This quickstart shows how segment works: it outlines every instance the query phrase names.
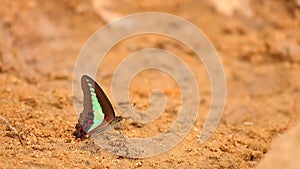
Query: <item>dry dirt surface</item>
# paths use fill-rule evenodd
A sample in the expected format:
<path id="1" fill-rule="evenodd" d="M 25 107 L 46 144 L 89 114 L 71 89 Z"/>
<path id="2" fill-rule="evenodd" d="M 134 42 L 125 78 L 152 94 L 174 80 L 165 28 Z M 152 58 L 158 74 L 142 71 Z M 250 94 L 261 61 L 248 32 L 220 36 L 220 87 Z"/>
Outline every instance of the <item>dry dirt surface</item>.
<path id="1" fill-rule="evenodd" d="M 111 1 L 82 0 L 42 1 L 35 0 L 19 1 L 1 0 L 0 12 L 0 116 L 0 168 L 244 168 L 255 168 L 270 152 L 272 140 L 294 126 L 299 118 L 300 113 L 300 83 L 299 79 L 300 63 L 300 18 L 299 1 L 289 0 L 242 0 L 238 3 L 188 0 L 184 1 L 139 1 L 127 0 L 119 1 L 115 0 Z M 186 19 L 201 29 L 216 47 L 225 70 L 227 85 L 227 100 L 225 110 L 218 128 L 207 142 L 199 145 L 199 136 L 210 107 L 211 93 L 208 75 L 202 63 L 189 48 L 171 38 L 155 35 L 143 35 L 127 39 L 112 48 L 98 70 L 96 79 L 111 98 L 110 88 L 113 72 L 120 61 L 132 52 L 145 48 L 159 48 L 173 52 L 183 60 L 195 74 L 201 94 L 201 105 L 197 121 L 192 129 L 182 142 L 168 152 L 150 158 L 132 159 L 118 156 L 100 149 L 89 139 L 83 141 L 74 139 L 72 133 L 77 122 L 77 116 L 73 107 L 72 90 L 73 72 L 78 54 L 86 41 L 94 32 L 115 18 L 139 12 L 148 12 L 150 11 L 170 13 Z M 155 88 L 160 88 L 168 97 L 168 104 L 163 115 L 150 124 L 140 125 L 123 120 L 124 133 L 136 137 L 146 137 L 166 131 L 175 119 L 180 105 L 180 91 L 172 78 L 165 74 L 154 70 L 141 72 L 133 81 L 130 88 L 130 97 L 138 109 L 145 110 L 149 109 L 148 93 Z M 261 164 L 264 169 L 271 165 Z M 272 160 L 266 160 L 265 163 L 272 163 Z"/>

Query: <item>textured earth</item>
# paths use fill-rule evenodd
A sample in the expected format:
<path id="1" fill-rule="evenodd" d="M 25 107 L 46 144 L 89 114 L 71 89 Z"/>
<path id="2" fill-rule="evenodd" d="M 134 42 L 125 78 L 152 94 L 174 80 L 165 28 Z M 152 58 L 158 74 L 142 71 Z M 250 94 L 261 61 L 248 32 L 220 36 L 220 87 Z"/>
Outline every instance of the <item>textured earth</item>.
<path id="1" fill-rule="evenodd" d="M 156 0 L 152 1 L 115 0 L 109 1 L 85 0 L 39 1 L 35 0 L 17 1 L 2 0 L 0 8 L 0 121 L 0 168 L 174 168 L 255 168 L 258 164 L 260 168 L 273 168 L 271 164 L 279 161 L 276 152 L 283 151 L 290 155 L 296 141 L 286 142 L 292 137 L 298 137 L 299 127 L 292 130 L 272 145 L 273 140 L 285 133 L 296 124 L 300 114 L 300 82 L 298 78 L 300 70 L 300 2 L 296 0 L 261 0 L 232 2 L 228 0 L 220 2 L 214 1 L 177 0 L 165 2 Z M 225 70 L 227 86 L 227 101 L 222 119 L 217 129 L 206 143 L 199 144 L 199 136 L 210 107 L 211 95 L 209 79 L 204 66 L 189 48 L 174 39 L 156 35 L 143 35 L 126 39 L 112 48 L 98 70 L 96 79 L 111 98 L 111 82 L 114 71 L 119 63 L 132 52 L 145 48 L 158 48 L 170 51 L 180 57 L 195 74 L 201 95 L 200 108 L 197 121 L 188 135 L 174 148 L 160 155 L 148 158 L 134 159 L 121 157 L 100 149 L 89 139 L 83 141 L 74 139 L 72 133 L 77 122 L 77 115 L 73 106 L 72 88 L 73 72 L 80 50 L 91 35 L 100 28 L 114 19 L 130 14 L 151 11 L 169 13 L 184 18 L 194 24 L 205 33 L 217 50 Z M 174 80 L 166 74 L 155 70 L 141 72 L 132 82 L 129 93 L 131 101 L 136 103 L 136 108 L 145 111 L 150 107 L 148 98 L 151 91 L 159 87 L 169 98 L 165 111 L 157 120 L 144 125 L 123 121 L 123 132 L 132 137 L 145 137 L 155 135 L 167 130 L 175 120 L 180 102 L 180 91 Z M 284 168 L 284 165 L 275 165 L 279 168 Z M 296 157 L 298 152 L 294 152 Z"/>

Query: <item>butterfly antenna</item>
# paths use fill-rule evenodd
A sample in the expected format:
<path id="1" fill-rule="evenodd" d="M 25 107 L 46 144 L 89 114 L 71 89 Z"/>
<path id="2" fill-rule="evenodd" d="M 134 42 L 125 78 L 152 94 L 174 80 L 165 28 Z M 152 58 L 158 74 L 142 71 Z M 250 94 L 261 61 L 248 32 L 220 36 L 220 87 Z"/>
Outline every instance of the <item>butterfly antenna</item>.
<path id="1" fill-rule="evenodd" d="M 127 109 L 127 110 L 122 113 L 124 113 L 128 112 L 130 110 L 134 107 L 135 107 L 136 103 L 134 101 L 133 105 L 132 105 L 128 108 Z"/>

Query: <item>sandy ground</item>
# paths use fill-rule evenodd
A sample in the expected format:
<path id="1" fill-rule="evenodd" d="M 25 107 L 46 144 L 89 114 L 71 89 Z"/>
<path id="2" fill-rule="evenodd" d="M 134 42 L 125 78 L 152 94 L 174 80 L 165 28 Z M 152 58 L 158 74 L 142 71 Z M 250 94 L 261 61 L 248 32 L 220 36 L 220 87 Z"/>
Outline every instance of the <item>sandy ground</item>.
<path id="1" fill-rule="evenodd" d="M 262 159 L 269 154 L 272 140 L 294 126 L 299 118 L 300 83 L 298 79 L 300 67 L 300 19 L 299 2 L 281 0 L 243 1 L 229 5 L 203 1 L 174 1 L 170 2 L 154 1 L 150 3 L 142 0 L 137 3 L 130 0 L 118 1 L 71 1 L 15 1 L 3 0 L 0 9 L 0 115 L 7 120 L 18 132 L 11 130 L 4 121 L 0 119 L 0 168 L 171 168 L 255 168 Z M 223 117 L 217 130 L 209 140 L 203 144 L 199 144 L 198 138 L 210 106 L 210 87 L 208 75 L 201 63 L 188 48 L 178 42 L 166 37 L 151 35 L 131 38 L 115 46 L 109 53 L 97 75 L 97 80 L 110 96 L 110 85 L 113 72 L 120 61 L 132 52 L 143 48 L 156 47 L 171 51 L 181 57 L 194 72 L 198 72 L 196 77 L 201 95 L 201 105 L 197 122 L 184 140 L 173 149 L 158 156 L 142 159 L 132 159 L 120 157 L 99 149 L 89 140 L 82 141 L 74 139 L 72 135 L 77 119 L 72 100 L 72 88 L 73 70 L 80 50 L 89 37 L 102 26 L 116 17 L 145 11 L 153 11 L 170 13 L 184 18 L 196 25 L 207 35 L 218 51 L 225 70 L 227 85 L 227 102 Z M 180 91 L 170 76 L 156 71 L 147 71 L 138 76 L 131 85 L 130 95 L 137 108 L 145 111 L 149 107 L 148 94 L 154 88 L 161 88 L 171 100 L 166 107 L 166 113 L 153 123 L 140 126 L 124 121 L 124 133 L 137 137 L 151 136 L 166 130 L 176 118 L 175 107 L 180 101 Z"/>

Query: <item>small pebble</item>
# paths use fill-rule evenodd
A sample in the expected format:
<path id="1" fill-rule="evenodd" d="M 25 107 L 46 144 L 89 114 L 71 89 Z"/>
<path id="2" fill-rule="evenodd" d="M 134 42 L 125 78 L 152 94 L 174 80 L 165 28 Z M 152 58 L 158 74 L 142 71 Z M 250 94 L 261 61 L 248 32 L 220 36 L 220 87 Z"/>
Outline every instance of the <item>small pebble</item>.
<path id="1" fill-rule="evenodd" d="M 244 125 L 247 126 L 252 126 L 253 124 L 253 122 L 244 122 Z"/>
<path id="2" fill-rule="evenodd" d="M 89 163 L 91 162 L 87 161 L 84 163 L 88 166 L 91 164 Z"/>

